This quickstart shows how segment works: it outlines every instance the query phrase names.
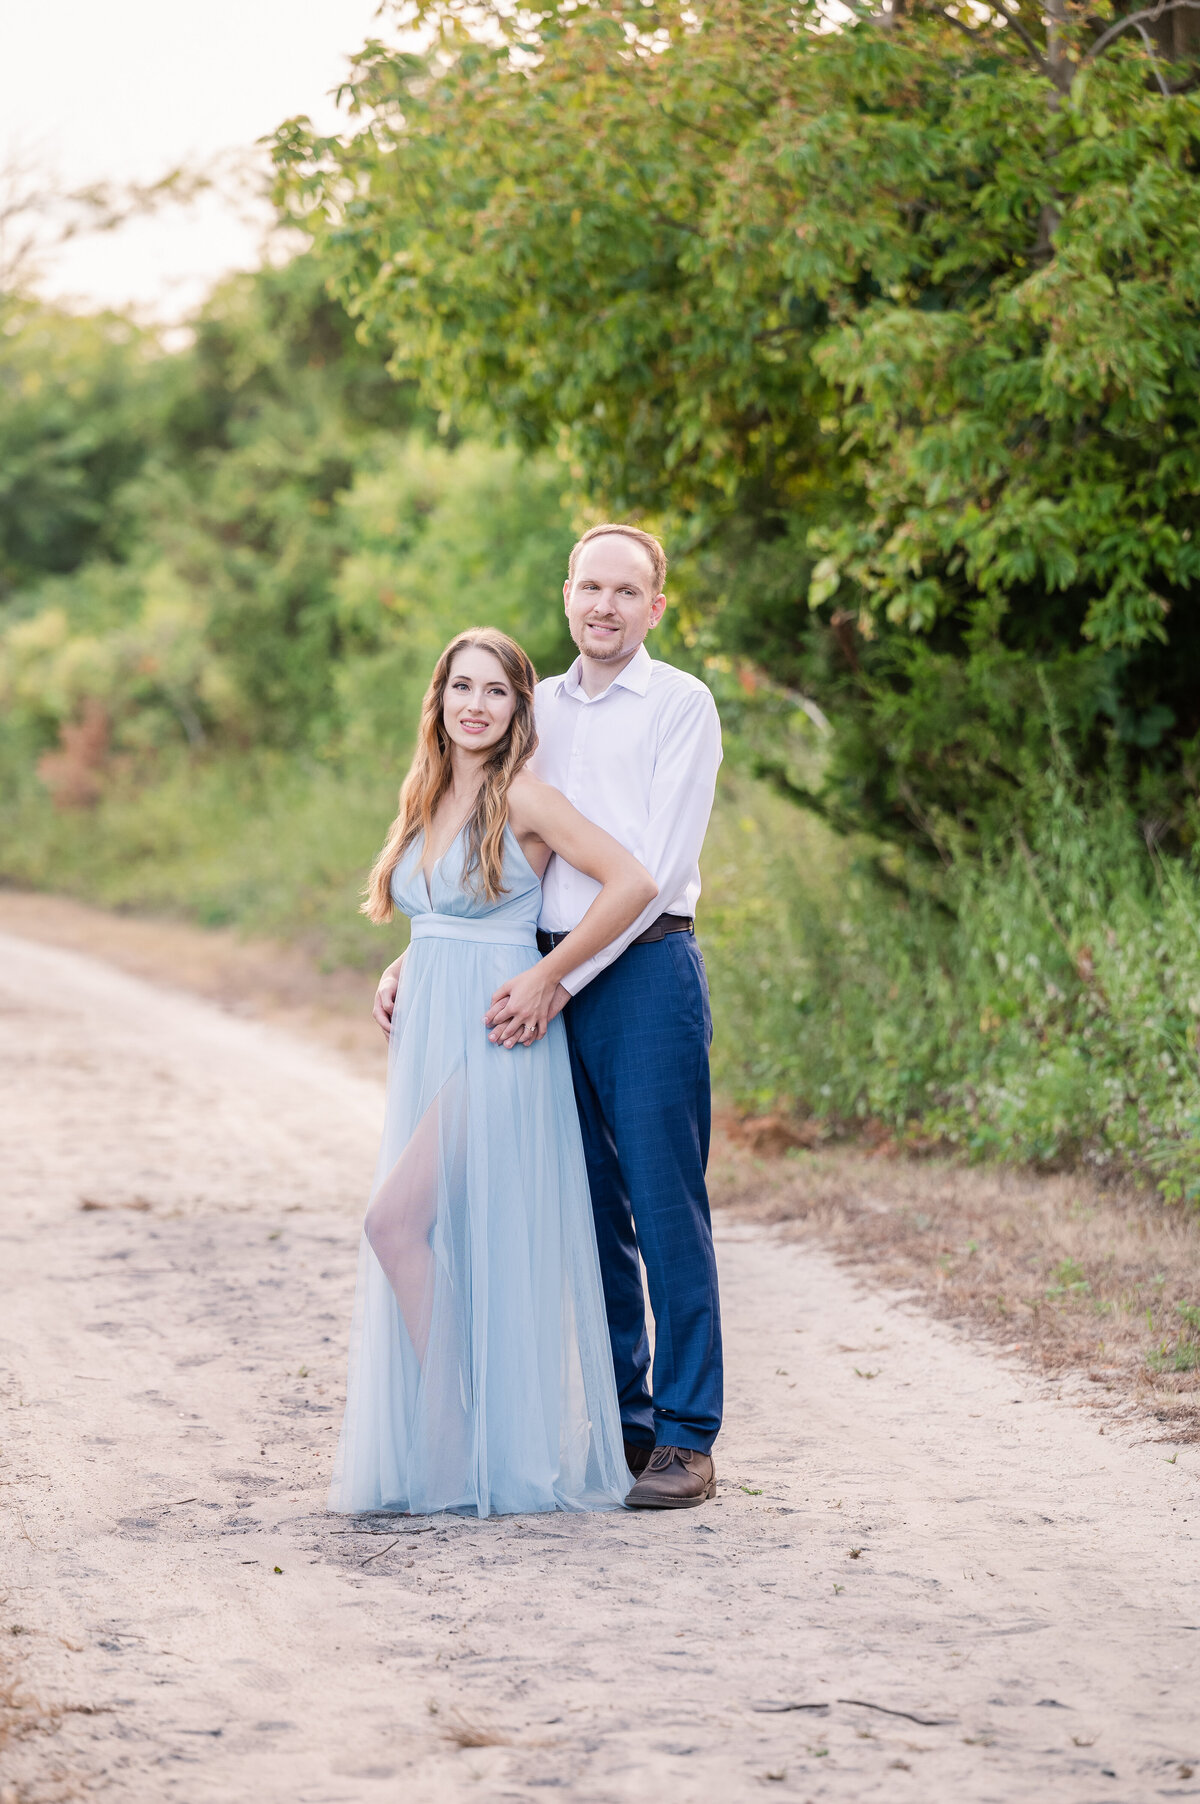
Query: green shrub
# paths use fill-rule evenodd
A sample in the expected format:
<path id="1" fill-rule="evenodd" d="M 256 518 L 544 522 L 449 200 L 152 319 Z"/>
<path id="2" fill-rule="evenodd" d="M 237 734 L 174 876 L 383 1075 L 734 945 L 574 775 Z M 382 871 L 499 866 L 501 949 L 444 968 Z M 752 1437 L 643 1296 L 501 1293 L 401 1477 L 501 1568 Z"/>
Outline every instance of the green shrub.
<path id="1" fill-rule="evenodd" d="M 1046 785 L 1032 835 L 1016 834 L 977 864 L 958 863 L 945 875 L 939 896 L 914 884 L 907 896 L 886 886 L 851 846 L 814 880 L 803 853 L 808 841 L 786 829 L 755 865 L 748 881 L 761 899 L 757 916 L 716 909 L 705 916 L 705 937 L 726 1044 L 720 1055 L 721 1078 L 739 1101 L 758 1107 L 781 1102 L 845 1128 L 871 1117 L 913 1140 L 936 1136 L 975 1158 L 1120 1163 L 1152 1172 L 1169 1198 L 1200 1202 L 1200 1072 L 1196 1066 L 1200 1007 L 1200 891 L 1194 865 L 1156 855 L 1124 802 L 1059 779 Z"/>

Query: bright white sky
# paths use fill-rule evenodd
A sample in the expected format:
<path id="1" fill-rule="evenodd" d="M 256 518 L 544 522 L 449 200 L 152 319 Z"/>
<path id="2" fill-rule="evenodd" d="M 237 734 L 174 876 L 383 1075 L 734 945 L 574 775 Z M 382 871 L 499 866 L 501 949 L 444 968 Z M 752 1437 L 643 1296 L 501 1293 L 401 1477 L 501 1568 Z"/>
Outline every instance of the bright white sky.
<path id="1" fill-rule="evenodd" d="M 288 116 L 306 112 L 324 129 L 336 119 L 330 93 L 346 73 L 347 58 L 371 35 L 395 37 L 394 28 L 377 18 L 377 0 L 79 0 L 0 0 L 0 165 L 30 161 L 71 188 L 102 180 L 151 182 L 179 163 L 207 165 L 224 153 L 247 148 Z M 143 313 L 169 322 L 188 310 L 223 272 L 255 263 L 264 225 L 239 216 L 239 206 L 210 196 L 185 212 L 171 209 L 106 235 L 77 241 L 55 255 L 40 286 L 45 294 L 89 305 L 135 306 Z"/>

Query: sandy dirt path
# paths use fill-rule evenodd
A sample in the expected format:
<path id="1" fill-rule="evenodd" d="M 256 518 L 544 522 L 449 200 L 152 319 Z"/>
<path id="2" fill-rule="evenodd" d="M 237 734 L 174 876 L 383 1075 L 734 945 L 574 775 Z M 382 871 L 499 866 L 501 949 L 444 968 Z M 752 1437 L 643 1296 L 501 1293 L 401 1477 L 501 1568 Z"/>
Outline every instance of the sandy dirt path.
<path id="1" fill-rule="evenodd" d="M 0 1804 L 82 1793 L 132 1804 L 318 1804 L 455 1799 L 728 1800 L 768 1794 L 814 1800 L 1121 1800 L 1200 1796 L 1200 1448 L 1134 1440 L 889 1295 L 871 1291 L 825 1255 L 731 1226 L 718 1235 L 729 1354 L 728 1428 L 718 1447 L 719 1500 L 694 1513 L 502 1519 L 332 1519 L 322 1505 L 338 1420 L 355 1250 L 380 1113 L 381 1087 L 319 1049 L 71 953 L 0 935 L 3 1442 L 1 1620 L 33 1694 L 71 1709 L 56 1732 L 9 1745 Z"/>

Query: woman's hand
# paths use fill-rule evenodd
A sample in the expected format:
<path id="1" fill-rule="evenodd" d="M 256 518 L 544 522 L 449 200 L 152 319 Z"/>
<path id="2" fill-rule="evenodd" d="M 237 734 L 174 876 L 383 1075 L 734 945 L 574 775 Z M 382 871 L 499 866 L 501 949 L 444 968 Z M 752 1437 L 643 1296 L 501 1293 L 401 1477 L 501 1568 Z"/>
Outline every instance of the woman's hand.
<path id="1" fill-rule="evenodd" d="M 407 955 L 407 950 L 385 970 L 378 985 L 373 1004 L 373 1016 L 380 1026 L 386 1037 L 390 1038 L 394 1007 L 404 961 Z"/>
<path id="2" fill-rule="evenodd" d="M 483 1023 L 490 1029 L 489 1040 L 507 1050 L 517 1046 L 529 1046 L 545 1036 L 549 1022 L 562 1010 L 570 995 L 553 975 L 544 975 L 544 961 L 531 967 L 500 987 L 493 996 Z"/>

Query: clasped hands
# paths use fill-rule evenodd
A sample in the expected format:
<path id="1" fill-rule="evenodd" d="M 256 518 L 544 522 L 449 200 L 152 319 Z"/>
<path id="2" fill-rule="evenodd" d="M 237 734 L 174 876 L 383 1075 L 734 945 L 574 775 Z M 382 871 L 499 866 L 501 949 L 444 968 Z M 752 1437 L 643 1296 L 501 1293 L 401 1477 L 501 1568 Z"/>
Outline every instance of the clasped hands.
<path id="1" fill-rule="evenodd" d="M 493 995 L 484 1022 L 490 1041 L 508 1050 L 518 1046 L 528 1046 L 545 1036 L 550 1022 L 570 999 L 570 994 L 555 978 L 542 975 L 543 966 L 534 965 L 499 987 Z"/>
<path id="2" fill-rule="evenodd" d="M 556 979 L 542 975 L 542 966 L 534 965 L 495 990 L 483 1021 L 490 1041 L 508 1050 L 518 1046 L 528 1046 L 545 1036 L 549 1023 L 562 1010 L 571 995 Z M 386 970 L 377 989 L 373 1010 L 375 1019 L 389 1039 L 401 968 L 405 954 Z"/>

